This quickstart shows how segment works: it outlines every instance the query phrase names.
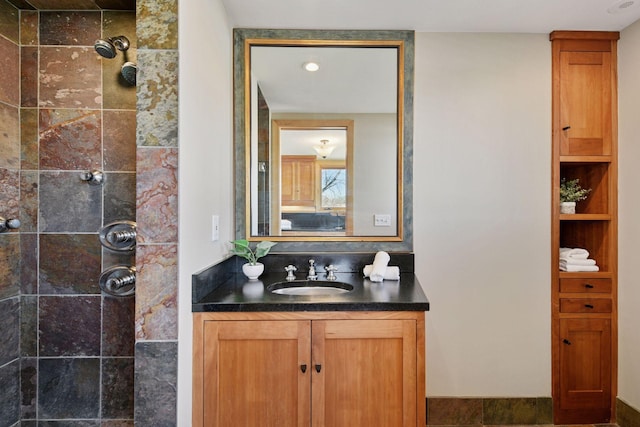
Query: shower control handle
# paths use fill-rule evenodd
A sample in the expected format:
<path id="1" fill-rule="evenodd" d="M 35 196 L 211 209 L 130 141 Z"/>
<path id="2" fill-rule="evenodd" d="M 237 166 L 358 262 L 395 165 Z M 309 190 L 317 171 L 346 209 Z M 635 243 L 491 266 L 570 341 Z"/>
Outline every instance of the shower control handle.
<path id="1" fill-rule="evenodd" d="M 91 185 L 102 185 L 104 181 L 105 178 L 103 172 L 98 170 L 95 170 L 91 171 L 85 172 L 81 174 L 81 180 L 86 181 Z"/>
<path id="2" fill-rule="evenodd" d="M 0 232 L 5 232 L 11 229 L 15 229 L 19 228 L 21 224 L 20 220 L 15 218 L 9 219 L 5 219 L 1 217 L 0 218 Z"/>

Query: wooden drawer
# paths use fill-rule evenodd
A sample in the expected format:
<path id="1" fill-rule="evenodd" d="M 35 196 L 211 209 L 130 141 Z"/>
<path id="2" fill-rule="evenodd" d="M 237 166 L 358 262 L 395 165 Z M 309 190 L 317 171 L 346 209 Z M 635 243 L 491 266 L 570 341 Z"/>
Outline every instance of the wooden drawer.
<path id="1" fill-rule="evenodd" d="M 560 313 L 612 313 L 612 300 L 607 298 L 560 298 Z"/>
<path id="2" fill-rule="evenodd" d="M 587 278 L 564 278 L 560 280 L 560 293 L 610 293 L 612 290 L 612 280 L 609 278 L 597 278 L 593 279 Z"/>

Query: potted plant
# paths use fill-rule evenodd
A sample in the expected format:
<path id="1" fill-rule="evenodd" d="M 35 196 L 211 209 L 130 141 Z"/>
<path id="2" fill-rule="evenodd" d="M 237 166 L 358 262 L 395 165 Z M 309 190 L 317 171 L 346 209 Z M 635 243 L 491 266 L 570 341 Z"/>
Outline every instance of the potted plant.
<path id="1" fill-rule="evenodd" d="M 563 214 L 575 214 L 576 202 L 586 199 L 588 194 L 591 190 L 582 188 L 579 184 L 579 179 L 567 180 L 562 177 L 560 185 L 560 212 Z"/>
<path id="2" fill-rule="evenodd" d="M 233 254 L 245 258 L 248 262 L 243 265 L 242 268 L 245 275 L 251 280 L 255 280 L 264 272 L 264 264 L 257 262 L 258 259 L 268 254 L 270 250 L 276 243 L 268 241 L 262 241 L 257 244 L 254 251 L 251 249 L 250 244 L 247 239 L 239 239 L 229 242 L 234 245 L 230 252 Z"/>

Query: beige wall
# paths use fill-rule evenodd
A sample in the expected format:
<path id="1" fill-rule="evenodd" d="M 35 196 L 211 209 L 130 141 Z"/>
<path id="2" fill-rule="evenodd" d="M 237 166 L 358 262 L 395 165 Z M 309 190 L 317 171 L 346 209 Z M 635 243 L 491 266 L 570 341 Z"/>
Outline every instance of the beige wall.
<path id="1" fill-rule="evenodd" d="M 640 21 L 622 31 L 619 46 L 619 388 L 618 396 L 636 409 L 640 409 L 640 366 L 637 361 L 640 350 L 640 341 L 638 330 L 640 323 L 640 287 L 638 283 L 637 265 L 640 258 L 640 192 L 638 188 L 640 181 L 640 170 L 637 165 L 640 160 L 640 123 L 639 119 L 640 109 L 640 48 Z"/>

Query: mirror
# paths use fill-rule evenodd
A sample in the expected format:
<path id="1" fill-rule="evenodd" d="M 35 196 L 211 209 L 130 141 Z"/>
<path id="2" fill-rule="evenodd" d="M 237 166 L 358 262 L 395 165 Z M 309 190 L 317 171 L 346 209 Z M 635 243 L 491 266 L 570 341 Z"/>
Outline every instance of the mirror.
<path id="1" fill-rule="evenodd" d="M 413 31 L 347 31 L 235 29 L 234 34 L 234 120 L 236 167 L 236 238 L 279 241 L 278 250 L 298 250 L 302 241 L 305 249 L 347 250 L 353 241 L 359 249 L 411 250 L 412 208 L 411 185 L 413 58 Z M 304 68 L 311 63 L 316 64 L 313 72 Z"/>

